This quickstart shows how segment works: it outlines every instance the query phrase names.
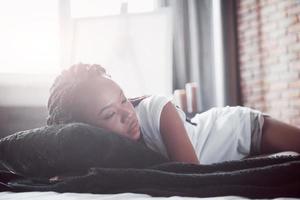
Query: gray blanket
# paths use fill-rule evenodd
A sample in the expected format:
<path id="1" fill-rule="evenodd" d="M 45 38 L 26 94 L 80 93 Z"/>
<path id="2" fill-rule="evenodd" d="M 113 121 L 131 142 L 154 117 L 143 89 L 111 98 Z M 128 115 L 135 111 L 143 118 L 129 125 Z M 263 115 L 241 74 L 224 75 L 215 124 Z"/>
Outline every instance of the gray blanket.
<path id="1" fill-rule="evenodd" d="M 6 182 L 6 190 L 19 191 L 46 191 L 67 192 L 112 194 L 113 193 L 132 192 L 149 194 L 153 196 L 174 196 L 207 197 L 218 196 L 235 195 L 253 198 L 297 197 L 300 197 L 300 156 L 282 156 L 274 158 L 255 158 L 238 161 L 233 161 L 210 165 L 197 165 L 171 162 L 141 169 L 133 168 L 91 168 L 87 174 L 76 176 L 61 177 L 58 180 L 50 181 L 48 179 L 36 181 L 29 178 L 14 177 Z"/>

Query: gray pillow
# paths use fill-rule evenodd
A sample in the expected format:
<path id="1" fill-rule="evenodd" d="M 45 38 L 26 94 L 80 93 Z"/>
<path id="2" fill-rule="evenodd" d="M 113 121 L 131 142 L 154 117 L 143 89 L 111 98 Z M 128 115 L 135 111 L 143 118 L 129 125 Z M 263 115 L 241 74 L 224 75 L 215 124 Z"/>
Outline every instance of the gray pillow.
<path id="1" fill-rule="evenodd" d="M 18 174 L 28 177 L 35 178 L 48 178 L 59 175 L 73 175 L 85 173 L 90 167 L 121 168 L 143 168 L 168 161 L 165 158 L 141 144 L 116 134 L 108 132 L 102 129 L 82 123 L 71 123 L 69 124 L 48 126 L 19 132 L 1 139 L 0 142 L 0 160 L 7 169 Z"/>

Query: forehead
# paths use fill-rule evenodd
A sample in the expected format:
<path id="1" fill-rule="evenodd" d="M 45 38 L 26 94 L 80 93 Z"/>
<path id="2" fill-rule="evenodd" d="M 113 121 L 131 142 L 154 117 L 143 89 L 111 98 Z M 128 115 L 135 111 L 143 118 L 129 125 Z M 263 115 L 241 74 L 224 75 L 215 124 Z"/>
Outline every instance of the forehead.
<path id="1" fill-rule="evenodd" d="M 74 106 L 72 108 L 74 113 L 73 113 L 76 118 L 81 121 L 86 121 L 95 120 L 95 116 L 96 116 L 100 109 L 109 104 L 120 101 L 120 94 L 122 90 L 117 83 L 112 80 L 107 78 L 98 77 L 90 79 L 86 82 L 79 84 L 76 92 L 73 97 L 74 98 L 73 103 Z"/>
<path id="2" fill-rule="evenodd" d="M 95 79 L 91 81 L 91 89 L 89 92 L 90 95 L 88 96 L 92 97 L 92 101 L 93 101 L 97 102 L 98 106 L 100 104 L 104 105 L 108 103 L 110 103 L 119 99 L 121 91 L 122 91 L 118 84 L 112 80 L 108 78 L 104 77 L 99 77 L 101 78 L 95 78 Z"/>

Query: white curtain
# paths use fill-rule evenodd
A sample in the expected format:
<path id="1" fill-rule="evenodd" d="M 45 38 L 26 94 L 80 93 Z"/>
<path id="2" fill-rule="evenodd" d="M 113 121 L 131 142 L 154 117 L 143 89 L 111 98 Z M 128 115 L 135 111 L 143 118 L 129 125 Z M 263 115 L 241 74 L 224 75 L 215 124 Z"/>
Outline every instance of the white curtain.
<path id="1" fill-rule="evenodd" d="M 171 24 L 170 9 L 166 8 L 162 8 L 149 12 L 137 14 L 122 14 L 110 16 L 82 18 L 66 19 L 64 24 L 69 28 L 64 30 L 65 46 L 63 63 L 65 68 L 72 64 L 80 62 L 85 63 L 96 63 L 105 67 L 114 80 L 120 84 L 127 96 L 132 97 L 147 94 L 162 94 L 167 96 L 172 94 L 172 31 Z"/>

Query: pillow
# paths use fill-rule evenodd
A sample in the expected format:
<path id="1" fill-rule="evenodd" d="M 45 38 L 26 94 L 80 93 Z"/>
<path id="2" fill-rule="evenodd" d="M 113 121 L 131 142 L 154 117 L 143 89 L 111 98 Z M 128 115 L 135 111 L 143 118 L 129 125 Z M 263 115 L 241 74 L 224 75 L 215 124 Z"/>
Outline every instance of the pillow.
<path id="1" fill-rule="evenodd" d="M 153 165 L 162 163 L 168 161 L 157 153 L 145 147 L 144 145 L 117 134 L 111 133 L 99 128 L 82 123 L 71 123 L 68 124 L 48 126 L 19 132 L 1 139 L 0 142 L 0 160 L 7 169 L 17 174 L 33 178 L 48 178 L 59 175 L 75 175 L 85 173 L 90 167 L 121 168 L 142 168 Z"/>

